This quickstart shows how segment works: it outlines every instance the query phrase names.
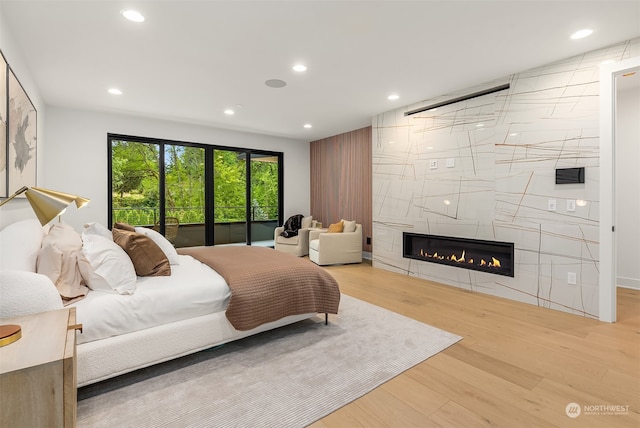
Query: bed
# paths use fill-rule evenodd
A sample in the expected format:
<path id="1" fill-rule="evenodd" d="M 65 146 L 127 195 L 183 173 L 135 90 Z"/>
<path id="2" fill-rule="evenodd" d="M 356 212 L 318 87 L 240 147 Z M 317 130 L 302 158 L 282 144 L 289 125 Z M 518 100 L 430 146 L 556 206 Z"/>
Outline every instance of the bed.
<path id="1" fill-rule="evenodd" d="M 6 298 L 10 294 L 28 294 L 21 299 L 51 295 L 51 288 L 57 289 L 56 298 L 50 296 L 43 310 L 62 307 L 63 301 L 76 308 L 78 322 L 83 324 L 83 333 L 77 336 L 77 358 L 78 386 L 84 386 L 135 370 L 325 313 L 337 313 L 340 297 L 339 285 L 327 272 L 307 260 L 261 247 L 202 247 L 185 249 L 178 252 L 151 231 L 136 229 L 135 235 L 153 236 L 167 256 L 171 275 L 147 276 L 135 275 L 134 284 L 130 284 L 132 268 L 110 241 L 105 228 L 91 223 L 80 235 L 81 244 L 66 226 L 64 234 L 73 238 L 74 245 L 80 245 L 82 254 L 75 253 L 77 258 L 87 255 L 87 262 L 76 262 L 81 276 L 95 275 L 98 271 L 106 276 L 104 266 L 95 264 L 96 253 L 111 263 L 111 289 L 100 289 L 96 282 L 78 299 L 61 298 L 60 289 L 68 293 L 68 286 L 60 287 L 61 279 L 41 272 L 43 248 L 52 242 L 51 233 L 60 233 L 61 226 L 56 226 L 50 231 L 35 221 L 20 221 L 0 231 L 0 280 L 1 286 L 0 317 L 5 318 L 18 315 L 23 305 L 19 300 Z M 37 284 L 43 290 L 48 288 L 48 294 L 42 291 L 26 291 Z M 59 246 L 66 239 L 59 238 L 52 241 Z"/>

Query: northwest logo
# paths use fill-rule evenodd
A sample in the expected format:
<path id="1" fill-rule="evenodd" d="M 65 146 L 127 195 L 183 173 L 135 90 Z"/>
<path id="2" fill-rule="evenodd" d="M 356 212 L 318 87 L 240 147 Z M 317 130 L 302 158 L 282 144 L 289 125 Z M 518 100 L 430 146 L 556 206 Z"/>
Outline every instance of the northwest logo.
<path id="1" fill-rule="evenodd" d="M 565 409 L 566 415 L 571 418 L 577 418 L 581 413 L 581 408 L 579 404 L 573 402 L 568 404 L 567 405 Z"/>

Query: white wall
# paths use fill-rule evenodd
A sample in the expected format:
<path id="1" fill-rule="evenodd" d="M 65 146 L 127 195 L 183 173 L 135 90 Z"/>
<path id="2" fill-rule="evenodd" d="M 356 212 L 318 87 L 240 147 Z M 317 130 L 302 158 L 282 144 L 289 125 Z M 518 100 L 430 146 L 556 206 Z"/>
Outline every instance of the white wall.
<path id="1" fill-rule="evenodd" d="M 44 180 L 49 188 L 79 195 L 91 199 L 91 203 L 80 210 L 71 207 L 64 215 L 64 220 L 79 231 L 85 222 L 96 221 L 106 225 L 107 217 L 107 156 L 108 152 L 107 137 L 108 133 L 217 145 L 284 152 L 284 218 L 295 213 L 308 213 L 310 209 L 309 143 L 301 141 L 268 136 L 132 116 L 85 111 L 49 106 L 45 130 L 47 142 L 43 157 L 46 163 Z"/>
<path id="2" fill-rule="evenodd" d="M 38 142 L 36 154 L 37 177 L 36 178 L 37 185 L 44 187 L 46 183 L 43 179 L 44 163 L 42 156 L 43 149 L 46 145 L 46 138 L 44 130 L 44 123 L 46 119 L 46 107 L 33 80 L 29 70 L 18 46 L 16 46 L 11 34 L 8 31 L 8 25 L 6 25 L 6 17 L 2 11 L 1 1 L 0 3 L 0 49 L 8 63 L 33 103 L 37 111 L 37 134 Z M 22 218 L 36 218 L 23 195 L 9 202 L 0 209 L 0 228 L 1 228 Z M 9 195 L 13 194 L 20 186 L 9 189 Z M 2 173 L 6 173 L 3 169 Z"/>
<path id="3" fill-rule="evenodd" d="M 640 106 L 640 84 L 622 91 L 618 91 L 616 99 L 615 161 L 616 213 L 616 227 L 617 285 L 640 289 L 640 252 L 637 247 L 640 240 Z M 620 76 L 616 79 L 631 79 Z M 634 80 L 640 80 L 636 75 Z"/>

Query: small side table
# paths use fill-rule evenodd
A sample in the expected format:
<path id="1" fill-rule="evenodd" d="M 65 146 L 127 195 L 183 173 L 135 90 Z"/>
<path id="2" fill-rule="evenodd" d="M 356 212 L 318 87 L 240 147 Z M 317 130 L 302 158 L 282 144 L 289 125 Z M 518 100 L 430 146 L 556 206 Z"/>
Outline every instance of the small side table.
<path id="1" fill-rule="evenodd" d="M 74 307 L 2 320 L 2 324 L 12 324 L 21 325 L 22 337 L 15 342 L 0 348 L 0 427 L 75 427 L 77 407 L 76 352 L 76 330 L 82 327 L 76 324 L 76 313 Z"/>

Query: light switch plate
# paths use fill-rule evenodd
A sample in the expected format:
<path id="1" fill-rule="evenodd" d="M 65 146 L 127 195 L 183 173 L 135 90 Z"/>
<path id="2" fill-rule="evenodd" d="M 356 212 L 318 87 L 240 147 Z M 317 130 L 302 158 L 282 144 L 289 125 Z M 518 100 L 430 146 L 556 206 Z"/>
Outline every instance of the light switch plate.
<path id="1" fill-rule="evenodd" d="M 448 158 L 446 161 L 446 167 L 449 168 L 455 167 L 455 159 L 453 158 Z"/>
<path id="2" fill-rule="evenodd" d="M 577 276 L 575 272 L 568 272 L 568 275 L 567 280 L 568 284 L 576 284 L 577 282 Z"/>
<path id="3" fill-rule="evenodd" d="M 430 160 L 429 167 L 430 165 L 430 169 L 437 169 L 438 167 L 438 161 L 436 160 Z"/>
<path id="4" fill-rule="evenodd" d="M 575 212 L 576 210 L 576 201 L 574 200 L 567 200 L 567 204 L 566 209 L 567 212 Z"/>
<path id="5" fill-rule="evenodd" d="M 552 199 L 548 200 L 548 210 L 551 211 L 556 211 L 557 205 L 557 203 L 555 199 Z"/>

